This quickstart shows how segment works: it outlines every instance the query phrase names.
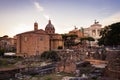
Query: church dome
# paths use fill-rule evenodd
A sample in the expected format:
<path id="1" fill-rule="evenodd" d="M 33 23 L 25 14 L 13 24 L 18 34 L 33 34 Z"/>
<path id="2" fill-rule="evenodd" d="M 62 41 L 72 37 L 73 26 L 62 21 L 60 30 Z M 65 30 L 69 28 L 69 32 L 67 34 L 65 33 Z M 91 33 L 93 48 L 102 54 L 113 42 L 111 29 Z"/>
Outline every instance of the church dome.
<path id="1" fill-rule="evenodd" d="M 45 30 L 48 34 L 52 34 L 55 33 L 55 29 L 52 23 L 51 24 L 51 20 L 50 19 L 47 25 L 46 24 Z"/>
<path id="2" fill-rule="evenodd" d="M 51 24 L 51 20 L 49 20 L 48 24 L 46 26 L 47 29 L 53 29 L 55 27 Z"/>

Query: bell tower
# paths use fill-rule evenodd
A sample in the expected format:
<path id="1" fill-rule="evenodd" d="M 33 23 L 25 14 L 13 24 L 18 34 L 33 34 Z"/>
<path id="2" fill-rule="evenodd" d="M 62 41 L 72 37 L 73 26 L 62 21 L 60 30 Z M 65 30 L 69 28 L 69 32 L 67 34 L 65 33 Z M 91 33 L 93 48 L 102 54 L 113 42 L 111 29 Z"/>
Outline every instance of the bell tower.
<path id="1" fill-rule="evenodd" d="M 34 24 L 34 31 L 37 31 L 38 29 L 38 23 L 36 21 Z"/>

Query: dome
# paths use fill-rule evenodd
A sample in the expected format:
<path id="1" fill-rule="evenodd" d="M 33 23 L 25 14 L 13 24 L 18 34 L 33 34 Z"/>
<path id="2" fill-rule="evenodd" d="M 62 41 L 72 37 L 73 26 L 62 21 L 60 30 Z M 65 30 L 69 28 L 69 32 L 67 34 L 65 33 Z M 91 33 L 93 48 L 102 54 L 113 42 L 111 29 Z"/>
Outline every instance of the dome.
<path id="1" fill-rule="evenodd" d="M 49 20 L 48 24 L 46 26 L 47 29 L 54 29 L 54 27 L 51 23 L 51 20 Z"/>
<path id="2" fill-rule="evenodd" d="M 46 24 L 45 30 L 48 34 L 52 34 L 55 33 L 55 29 L 51 22 L 51 21 L 50 19 L 47 25 Z"/>

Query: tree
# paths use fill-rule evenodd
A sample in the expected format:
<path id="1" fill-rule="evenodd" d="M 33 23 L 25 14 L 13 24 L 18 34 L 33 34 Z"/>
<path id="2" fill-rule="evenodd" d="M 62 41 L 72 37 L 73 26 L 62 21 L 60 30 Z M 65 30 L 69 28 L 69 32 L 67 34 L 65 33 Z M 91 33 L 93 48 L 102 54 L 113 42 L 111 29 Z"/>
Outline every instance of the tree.
<path id="1" fill-rule="evenodd" d="M 112 46 L 120 45 L 120 22 L 116 23 L 110 25 L 103 28 L 103 30 L 101 30 L 100 34 L 101 38 L 97 41 L 100 41 L 98 43 L 99 45 Z"/>
<path id="2" fill-rule="evenodd" d="M 92 37 L 82 37 L 84 38 L 80 38 L 82 44 L 84 40 L 85 42 L 85 40 L 88 41 L 89 41 L 89 45 L 91 48 L 91 46 L 90 42 L 93 41 L 94 41 L 96 40 Z"/>
<path id="3" fill-rule="evenodd" d="M 4 38 L 8 37 L 6 38 L 10 37 L 8 35 L 4 35 L 3 38 Z"/>
<path id="4" fill-rule="evenodd" d="M 68 48 L 72 46 L 76 45 L 75 40 L 77 37 L 78 39 L 78 36 L 73 34 L 74 35 L 70 35 L 64 34 L 62 36 L 64 42 L 64 46 Z"/>
<path id="5" fill-rule="evenodd" d="M 60 59 L 60 58 L 57 53 L 58 52 L 52 51 L 46 51 L 42 53 L 41 56 L 42 59 L 46 60 L 59 61 Z"/>
<path id="6" fill-rule="evenodd" d="M 90 44 L 91 41 L 95 41 L 96 40 L 92 37 L 87 37 L 88 42 L 89 40 L 89 47 L 91 47 L 91 42 Z"/>
<path id="7" fill-rule="evenodd" d="M 0 56 L 4 56 L 5 50 L 5 49 L 0 48 Z"/>

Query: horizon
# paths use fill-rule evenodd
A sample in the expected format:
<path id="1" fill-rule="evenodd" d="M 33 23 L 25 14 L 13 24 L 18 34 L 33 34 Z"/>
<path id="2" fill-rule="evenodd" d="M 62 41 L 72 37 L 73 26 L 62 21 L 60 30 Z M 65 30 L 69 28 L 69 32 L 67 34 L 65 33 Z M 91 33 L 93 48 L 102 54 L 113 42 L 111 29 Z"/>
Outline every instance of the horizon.
<path id="1" fill-rule="evenodd" d="M 34 30 L 34 22 L 38 22 L 39 29 L 43 29 L 43 31 L 48 23 L 49 18 L 50 19 L 56 30 L 56 34 L 57 33 L 63 34 L 68 32 L 69 31 L 74 29 L 74 25 L 75 26 L 79 29 L 82 27 L 85 28 L 90 27 L 93 23 L 94 25 L 94 20 L 97 20 L 102 26 L 102 27 L 118 22 L 120 22 L 120 8 L 119 10 L 120 4 L 119 6 L 120 0 L 80 0 L 10 0 L 4 0 L 0 1 L 0 12 L 1 10 L 0 19 L 1 17 L 0 22 L 0 36 L 8 35 L 8 36 L 12 37 L 16 35 L 17 34 L 22 33 L 28 31 Z"/>

